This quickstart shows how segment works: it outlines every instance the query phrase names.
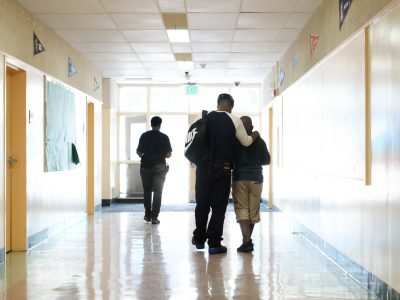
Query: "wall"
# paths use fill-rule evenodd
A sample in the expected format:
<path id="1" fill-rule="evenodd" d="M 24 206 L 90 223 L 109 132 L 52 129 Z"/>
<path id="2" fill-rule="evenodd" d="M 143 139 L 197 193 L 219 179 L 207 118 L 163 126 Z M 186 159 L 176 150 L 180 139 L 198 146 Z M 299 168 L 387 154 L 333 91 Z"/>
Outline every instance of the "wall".
<path id="1" fill-rule="evenodd" d="M 4 119 L 4 105 L 5 100 L 3 96 L 4 94 L 4 89 L 5 67 L 5 57 L 0 54 L 0 157 L 3 158 L 5 157 L 4 148 L 4 141 L 5 126 Z M 5 233 L 5 196 L 4 183 L 5 179 L 4 176 L 4 172 L 0 172 L 0 233 Z M 4 234 L 0 234 L 0 249 L 5 249 L 5 238 Z M 4 159 L 0 159 L 0 170 L 5 170 L 5 163 Z M 2 261 L 4 257 L 0 257 L 0 261 Z"/>
<path id="2" fill-rule="evenodd" d="M 79 215 L 83 216 L 86 208 L 86 100 L 85 94 L 75 91 L 76 101 L 76 125 L 77 131 L 76 135 L 77 141 L 76 145 L 81 163 L 73 170 L 57 172 L 44 172 L 44 159 L 45 155 L 44 151 L 45 131 L 43 130 L 45 122 L 44 103 L 44 79 L 43 75 L 28 69 L 27 72 L 27 114 L 30 112 L 32 116 L 31 121 L 27 125 L 27 235 L 31 236 L 55 225 L 59 225 L 63 228 L 65 220 L 70 220 Z"/>
<path id="3" fill-rule="evenodd" d="M 280 60 L 277 67 L 272 70 L 265 82 L 265 87 L 274 86 L 279 89 L 281 93 L 308 72 L 325 58 L 331 52 L 357 32 L 377 14 L 384 8 L 396 1 L 392 0 L 353 0 L 350 8 L 341 29 L 339 27 L 339 10 L 338 1 L 329 0 L 325 0 L 315 12 L 308 23 L 301 32 L 292 45 L 286 52 Z M 318 44 L 312 57 L 310 53 L 310 33 L 314 33 L 319 35 Z M 280 86 L 277 74 L 281 68 L 286 72 L 285 79 L 282 86 Z M 298 62 L 297 66 L 293 68 L 292 61 L 294 56 Z"/>
<path id="4" fill-rule="evenodd" d="M 0 0 L 0 53 L 5 55 L 7 60 L 11 60 L 27 71 L 27 114 L 31 111 L 33 118 L 27 125 L 27 207 L 28 237 L 35 237 L 32 241 L 39 241 L 54 232 L 64 228 L 81 216 L 85 216 L 86 200 L 86 159 L 87 153 L 86 128 L 86 100 L 95 102 L 95 147 L 100 150 L 95 153 L 95 182 L 94 189 L 95 201 L 94 205 L 99 205 L 101 201 L 101 124 L 102 120 L 101 116 L 102 74 L 88 61 L 43 23 L 27 11 L 16 0 Z M 77 145 L 80 156 L 81 164 L 74 170 L 64 172 L 44 173 L 44 85 L 43 78 L 44 74 L 65 84 L 74 89 L 77 96 L 77 128 L 81 128 L 77 133 Z M 46 51 L 33 56 L 33 32 L 35 32 L 44 46 Z M 0 226 L 4 227 L 4 214 L 3 183 L 0 187 L 1 206 L 0 211 Z M 77 70 L 77 74 L 68 78 L 68 57 L 71 57 Z M 4 93 L 0 90 L 0 124 L 3 124 L 3 113 Z M 4 145 L 3 130 L 0 137 L 0 148 L 3 152 Z M 0 82 L 4 71 L 4 65 L 2 60 L 0 66 Z M 4 243 L 4 234 L 0 234 L 0 248 Z M 93 83 L 96 77 L 98 86 Z"/>
<path id="5" fill-rule="evenodd" d="M 101 99 L 102 91 L 101 84 L 102 74 L 89 62 L 73 48 L 58 36 L 48 27 L 42 22 L 31 14 L 25 9 L 15 0 L 0 0 L 0 52 L 6 54 L 24 62 L 61 81 L 97 99 Z M 44 46 L 45 51 L 37 55 L 33 56 L 33 30 Z M 77 69 L 77 74 L 68 78 L 68 57 L 71 57 Z M 99 84 L 99 89 L 94 90 L 94 80 L 95 76 Z"/>
<path id="6" fill-rule="evenodd" d="M 117 157 L 117 121 L 118 99 L 118 85 L 111 79 L 103 79 L 103 107 L 102 111 L 103 123 L 102 141 L 103 145 L 102 147 L 103 151 L 103 166 L 102 195 L 102 199 L 109 200 L 118 196 L 116 185 Z"/>
<path id="7" fill-rule="evenodd" d="M 400 129 L 399 125 L 400 107 L 398 99 L 400 82 L 400 73 L 397 67 L 400 63 L 399 44 L 400 7 L 371 26 L 371 47 L 372 83 L 369 87 L 365 70 L 365 37 L 363 31 L 342 47 L 324 59 L 322 64 L 284 91 L 282 97 L 275 98 L 273 105 L 274 111 L 274 192 L 276 205 L 291 214 L 304 225 L 327 243 L 399 292 L 400 288 L 400 272 L 398 268 L 400 247 L 399 233 L 400 193 L 398 182 L 400 175 Z M 366 185 L 365 177 L 366 125 L 366 87 L 371 89 L 372 98 L 371 113 L 372 143 L 372 185 Z"/>

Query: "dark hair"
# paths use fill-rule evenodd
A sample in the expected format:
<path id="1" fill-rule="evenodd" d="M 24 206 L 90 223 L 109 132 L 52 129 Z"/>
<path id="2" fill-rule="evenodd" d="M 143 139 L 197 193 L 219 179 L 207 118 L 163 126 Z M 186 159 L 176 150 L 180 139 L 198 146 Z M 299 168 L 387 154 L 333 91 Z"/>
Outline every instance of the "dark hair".
<path id="1" fill-rule="evenodd" d="M 225 93 L 223 93 L 218 96 L 217 103 L 220 104 L 220 102 L 225 101 L 229 102 L 233 107 L 234 105 L 234 101 L 233 97 L 229 94 Z"/>
<path id="2" fill-rule="evenodd" d="M 151 127 L 156 127 L 161 125 L 162 121 L 162 119 L 158 116 L 156 116 L 152 118 L 151 121 Z"/>

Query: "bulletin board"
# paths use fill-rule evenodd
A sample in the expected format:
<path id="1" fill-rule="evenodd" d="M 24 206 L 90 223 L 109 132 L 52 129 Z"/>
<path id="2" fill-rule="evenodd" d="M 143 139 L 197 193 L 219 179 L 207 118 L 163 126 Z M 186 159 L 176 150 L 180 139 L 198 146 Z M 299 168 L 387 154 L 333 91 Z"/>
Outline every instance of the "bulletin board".
<path id="1" fill-rule="evenodd" d="M 74 92 L 62 85 L 48 80 L 46 80 L 46 146 L 45 144 L 46 154 L 45 171 L 47 172 L 62 171 L 74 169 L 79 162 L 78 152 L 75 145 L 76 143 L 76 113 L 75 96 Z"/>

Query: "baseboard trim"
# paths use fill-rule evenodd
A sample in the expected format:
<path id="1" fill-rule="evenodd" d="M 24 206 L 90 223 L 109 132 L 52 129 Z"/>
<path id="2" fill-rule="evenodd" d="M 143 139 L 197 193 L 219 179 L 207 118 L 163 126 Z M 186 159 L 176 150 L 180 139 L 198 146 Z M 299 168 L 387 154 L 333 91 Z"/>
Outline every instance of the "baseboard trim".
<path id="1" fill-rule="evenodd" d="M 321 252 L 327 256 L 342 269 L 352 277 L 363 287 L 382 300 L 400 300 L 400 293 L 398 292 L 386 283 L 373 274 L 367 271 L 366 269 L 343 254 L 312 231 L 299 222 L 296 222 L 300 229 L 299 233 Z"/>

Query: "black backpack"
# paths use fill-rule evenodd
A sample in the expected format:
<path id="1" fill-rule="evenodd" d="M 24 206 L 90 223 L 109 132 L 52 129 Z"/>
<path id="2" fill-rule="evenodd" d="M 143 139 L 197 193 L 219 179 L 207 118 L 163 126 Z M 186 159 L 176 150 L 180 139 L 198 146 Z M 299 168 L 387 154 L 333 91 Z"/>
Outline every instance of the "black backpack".
<path id="1" fill-rule="evenodd" d="M 210 159 L 210 138 L 208 116 L 208 112 L 204 110 L 202 112 L 202 117 L 190 126 L 186 137 L 184 154 L 187 159 L 192 163 L 197 164 L 202 164 L 207 163 Z"/>

